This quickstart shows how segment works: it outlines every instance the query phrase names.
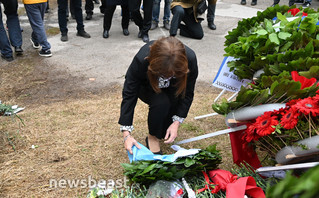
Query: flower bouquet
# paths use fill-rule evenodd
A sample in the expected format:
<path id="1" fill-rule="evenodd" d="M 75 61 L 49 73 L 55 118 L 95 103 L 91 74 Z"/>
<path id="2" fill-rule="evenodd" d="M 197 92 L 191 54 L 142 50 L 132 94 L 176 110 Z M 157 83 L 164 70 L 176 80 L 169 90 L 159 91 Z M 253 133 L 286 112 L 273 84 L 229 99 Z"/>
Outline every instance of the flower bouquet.
<path id="1" fill-rule="evenodd" d="M 247 128 L 243 133 L 242 139 L 245 141 L 245 147 L 252 143 L 257 147 L 267 152 L 272 158 L 276 158 L 276 162 L 284 164 L 294 162 L 298 160 L 298 157 L 306 158 L 308 159 L 314 157 L 315 154 L 319 154 L 319 98 L 319 91 L 317 91 L 317 96 L 292 100 L 286 103 L 286 107 L 278 110 L 268 111 L 264 113 L 264 114 L 249 122 Z M 308 140 L 314 136 L 313 143 L 308 144 Z"/>
<path id="2" fill-rule="evenodd" d="M 229 68 L 241 79 L 249 79 L 253 81 L 246 87 L 241 87 L 235 100 L 230 102 L 225 99 L 220 103 L 213 104 L 214 111 L 226 116 L 226 124 L 231 127 L 238 125 L 240 122 L 247 125 L 247 129 L 243 131 L 242 138 L 245 142 L 242 146 L 255 146 L 266 152 L 279 163 L 291 163 L 296 153 L 283 154 L 277 155 L 284 147 L 301 152 L 301 151 L 317 149 L 319 142 L 309 145 L 305 143 L 307 138 L 312 138 L 319 134 L 319 123 L 318 119 L 319 113 L 318 91 L 319 87 L 317 82 L 319 78 L 319 12 L 309 8 L 305 9 L 285 6 L 275 6 L 258 13 L 256 17 L 245 19 L 239 22 L 237 28 L 233 29 L 226 37 L 225 48 L 226 56 L 231 56 L 235 59 L 227 64 Z"/>

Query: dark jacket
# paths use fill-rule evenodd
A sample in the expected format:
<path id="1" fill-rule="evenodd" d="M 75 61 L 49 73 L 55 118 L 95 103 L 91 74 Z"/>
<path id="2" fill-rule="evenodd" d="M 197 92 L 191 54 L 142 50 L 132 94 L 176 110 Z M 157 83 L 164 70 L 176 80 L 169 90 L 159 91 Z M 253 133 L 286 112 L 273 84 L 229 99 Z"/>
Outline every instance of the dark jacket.
<path id="1" fill-rule="evenodd" d="M 122 95 L 121 111 L 119 120 L 118 124 L 125 126 L 131 126 L 133 122 L 133 116 L 135 107 L 137 102 L 138 96 L 139 91 L 142 86 L 146 87 L 150 85 L 147 74 L 149 63 L 145 58 L 149 55 L 150 51 L 150 45 L 154 42 L 150 42 L 143 46 L 135 56 L 126 74 L 125 79 Z M 187 81 L 186 93 L 184 98 L 180 97 L 178 100 L 178 103 L 176 115 L 183 118 L 187 117 L 188 112 L 193 100 L 195 84 L 198 74 L 198 69 L 196 56 L 193 50 L 185 46 L 186 50 L 186 54 L 188 59 L 188 65 L 189 71 Z M 174 84 L 174 79 L 172 79 L 170 87 Z"/>

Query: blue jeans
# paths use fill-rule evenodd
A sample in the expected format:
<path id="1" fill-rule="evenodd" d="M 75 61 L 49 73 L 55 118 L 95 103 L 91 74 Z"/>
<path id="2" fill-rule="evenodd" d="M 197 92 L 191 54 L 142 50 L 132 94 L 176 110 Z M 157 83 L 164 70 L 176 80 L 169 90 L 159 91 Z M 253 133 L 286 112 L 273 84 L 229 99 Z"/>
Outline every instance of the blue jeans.
<path id="1" fill-rule="evenodd" d="M 157 22 L 157 23 L 159 22 L 160 6 L 161 0 L 154 0 L 153 3 L 152 20 Z M 164 22 L 169 22 L 170 18 L 170 0 L 165 0 L 164 9 L 163 23 Z"/>
<path id="2" fill-rule="evenodd" d="M 46 33 L 44 25 L 44 16 L 47 5 L 47 3 L 45 2 L 44 3 L 30 4 L 26 4 L 24 5 L 26 10 L 27 15 L 29 19 L 30 24 L 33 31 L 31 37 L 32 40 L 40 44 L 43 50 L 47 50 L 51 48 L 51 46 L 47 39 Z"/>
<path id="3" fill-rule="evenodd" d="M 12 56 L 12 52 L 11 45 L 15 47 L 22 46 L 22 38 L 21 29 L 18 17 L 17 10 L 18 4 L 16 0 L 11 0 L 13 1 L 5 1 L 5 3 L 3 3 L 5 9 L 4 13 L 6 14 L 7 18 L 7 19 L 6 23 L 8 28 L 9 38 L 8 37 L 2 20 L 2 16 L 1 5 L 0 8 L 0 50 L 3 55 L 7 57 Z"/>
<path id="4" fill-rule="evenodd" d="M 67 20 L 68 4 L 68 0 L 58 0 L 58 20 L 61 34 L 67 34 L 68 30 L 67 25 Z M 71 0 L 74 7 L 74 13 L 77 24 L 77 31 L 85 30 L 84 29 L 83 19 L 82 8 L 82 1 L 80 0 Z"/>

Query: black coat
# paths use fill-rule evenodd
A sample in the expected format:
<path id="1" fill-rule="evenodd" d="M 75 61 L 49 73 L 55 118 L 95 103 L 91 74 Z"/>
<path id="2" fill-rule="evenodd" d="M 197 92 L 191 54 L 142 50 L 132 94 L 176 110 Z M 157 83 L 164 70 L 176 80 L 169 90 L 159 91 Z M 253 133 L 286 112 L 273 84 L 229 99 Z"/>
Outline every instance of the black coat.
<path id="1" fill-rule="evenodd" d="M 135 107 L 137 102 L 138 96 L 139 91 L 142 86 L 147 87 L 151 87 L 150 83 L 148 79 L 147 72 L 149 64 L 145 57 L 149 56 L 150 50 L 150 45 L 154 42 L 150 42 L 143 46 L 135 56 L 133 60 L 126 73 L 124 85 L 122 93 L 121 114 L 120 112 L 119 124 L 125 126 L 131 126 L 133 122 L 133 116 Z M 186 93 L 184 98 L 180 97 L 178 100 L 177 109 L 176 115 L 183 118 L 187 117 L 188 112 L 193 100 L 194 92 L 195 85 L 198 74 L 198 69 L 196 56 L 193 50 L 186 46 L 185 45 L 188 62 L 188 67 L 189 71 L 187 81 Z M 176 79 L 171 79 L 170 88 L 175 89 L 172 85 L 174 85 L 174 80 Z"/>

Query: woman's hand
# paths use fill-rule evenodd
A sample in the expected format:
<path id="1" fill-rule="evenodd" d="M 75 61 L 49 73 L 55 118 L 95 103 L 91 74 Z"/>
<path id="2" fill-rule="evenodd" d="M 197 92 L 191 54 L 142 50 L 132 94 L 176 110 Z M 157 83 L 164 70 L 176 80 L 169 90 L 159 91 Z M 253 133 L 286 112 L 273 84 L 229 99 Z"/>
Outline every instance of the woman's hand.
<path id="1" fill-rule="evenodd" d="M 133 154 L 132 148 L 134 144 L 138 149 L 142 148 L 140 146 L 135 139 L 131 136 L 130 132 L 126 131 L 124 131 L 123 134 L 124 142 L 124 146 L 127 151 L 129 151 L 130 154 Z"/>
<path id="2" fill-rule="evenodd" d="M 180 123 L 178 121 L 174 121 L 169 127 L 167 130 L 164 143 L 170 143 L 174 142 L 175 138 L 177 137 L 177 133 L 178 129 Z"/>

